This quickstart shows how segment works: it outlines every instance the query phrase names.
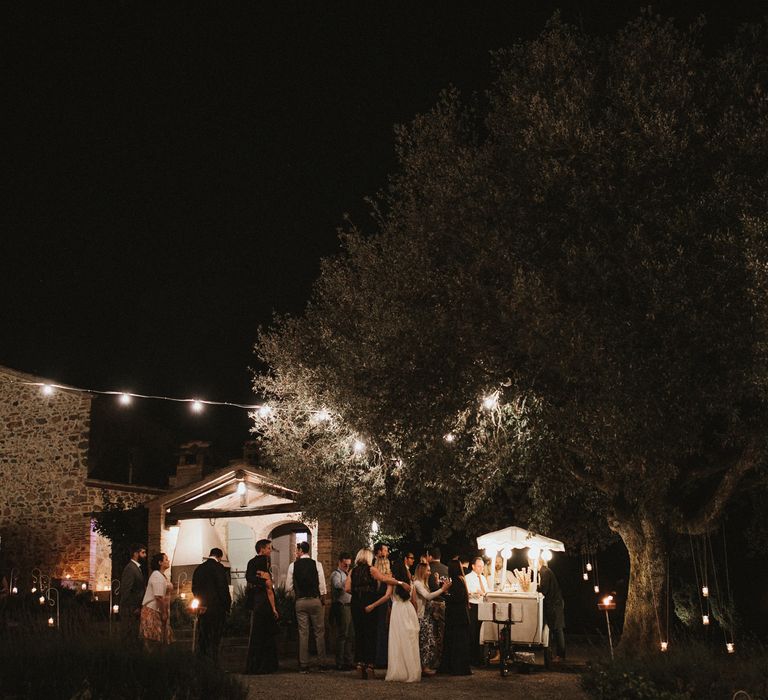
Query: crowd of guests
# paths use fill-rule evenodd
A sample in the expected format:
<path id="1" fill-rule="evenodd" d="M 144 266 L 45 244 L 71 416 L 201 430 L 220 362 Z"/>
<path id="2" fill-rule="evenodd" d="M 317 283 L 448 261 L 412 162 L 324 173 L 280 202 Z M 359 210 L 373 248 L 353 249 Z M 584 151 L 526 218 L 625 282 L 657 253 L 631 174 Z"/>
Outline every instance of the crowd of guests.
<path id="1" fill-rule="evenodd" d="M 479 556 L 470 561 L 455 556 L 447 566 L 440 561 L 440 551 L 436 548 L 428 550 L 417 564 L 414 552 L 407 551 L 402 558 L 390 559 L 387 544 L 377 543 L 373 549 L 362 548 L 354 556 L 342 551 L 330 579 L 331 608 L 329 617 L 335 636 L 335 667 L 339 670 L 353 670 L 360 679 L 375 679 L 377 668 L 386 668 L 385 680 L 413 682 L 434 674 L 470 675 L 472 666 L 482 664 L 481 626 L 478 620 L 478 605 L 487 591 L 503 589 L 506 575 L 496 561 L 495 571 L 486 574 L 486 562 Z M 299 639 L 299 669 L 305 673 L 311 672 L 309 649 L 310 629 L 313 633 L 320 669 L 325 669 L 325 617 L 323 608 L 328 596 L 322 564 L 310 558 L 308 543 L 298 544 L 295 561 L 290 565 L 286 580 L 286 595 L 294 597 Z M 261 674 L 277 671 L 278 661 L 275 636 L 279 614 L 275 601 L 270 561 L 271 541 L 263 539 L 256 544 L 257 556 L 249 562 L 246 578 L 253 611 L 246 673 Z M 554 575 L 546 569 L 545 616 L 554 621 L 551 610 L 558 609 L 562 620 L 562 598 Z M 557 653 L 565 655 L 561 624 L 559 629 Z"/>
<path id="2" fill-rule="evenodd" d="M 150 574 L 145 586 L 142 564 L 148 556 L 145 545 L 135 544 L 130 546 L 131 556 L 122 573 L 120 584 L 120 617 L 122 634 L 127 643 L 142 642 L 146 649 L 151 651 L 172 643 L 173 635 L 170 619 L 170 612 L 173 586 L 167 575 L 171 562 L 165 553 L 157 553 L 151 557 L 149 563 Z M 197 651 L 216 662 L 226 618 L 231 606 L 228 572 L 221 562 L 223 551 L 214 547 L 205 561 L 195 569 L 192 581 L 192 591 L 199 604 L 197 611 L 199 624 Z"/>
<path id="3" fill-rule="evenodd" d="M 447 566 L 440 561 L 440 551 L 434 547 L 423 554 L 418 562 L 412 551 L 391 560 L 388 545 L 379 542 L 371 549 L 362 547 L 354 557 L 343 551 L 330 578 L 330 621 L 335 640 L 335 667 L 339 670 L 352 670 L 362 679 L 375 679 L 377 668 L 386 670 L 385 680 L 413 682 L 434 674 L 469 675 L 484 659 L 478 607 L 487 591 L 502 590 L 512 574 L 504 570 L 499 556 L 492 571 L 482 557 L 452 559 Z M 145 587 L 141 566 L 146 557 L 146 546 L 134 545 L 121 579 L 121 624 L 126 640 L 142 640 L 148 651 L 171 643 L 170 606 L 173 587 L 167 575 L 171 563 L 165 554 L 159 553 L 150 558 L 151 573 Z M 246 606 L 251 612 L 250 631 L 245 673 L 268 674 L 278 670 L 277 636 L 279 617 L 271 565 L 272 541 L 265 539 L 256 542 L 256 556 L 249 561 L 246 572 Z M 323 670 L 326 656 L 325 605 L 329 597 L 322 563 L 311 558 L 308 542 L 300 542 L 286 575 L 285 594 L 294 601 L 299 640 L 299 669 L 306 674 L 312 670 L 309 648 L 310 634 L 314 637 L 318 665 Z M 198 602 L 199 640 L 197 651 L 216 662 L 225 620 L 231 606 L 228 575 L 221 561 L 224 553 L 216 547 L 193 574 L 192 591 Z M 544 615 L 550 627 L 555 656 L 564 656 L 563 604 L 556 578 L 542 561 L 539 590 L 544 594 Z"/>

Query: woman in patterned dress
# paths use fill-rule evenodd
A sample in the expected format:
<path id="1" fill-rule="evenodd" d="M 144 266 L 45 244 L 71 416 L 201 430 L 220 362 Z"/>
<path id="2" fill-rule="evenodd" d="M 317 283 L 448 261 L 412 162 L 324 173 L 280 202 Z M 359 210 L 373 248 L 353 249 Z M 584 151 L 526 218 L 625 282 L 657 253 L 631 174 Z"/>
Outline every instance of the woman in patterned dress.
<path id="1" fill-rule="evenodd" d="M 165 553 L 157 553 L 151 558 L 150 565 L 151 572 L 142 604 L 139 633 L 145 644 L 147 650 L 157 649 L 164 645 L 168 645 L 174 640 L 170 624 L 170 600 L 173 587 L 165 573 L 170 567 L 170 561 Z"/>

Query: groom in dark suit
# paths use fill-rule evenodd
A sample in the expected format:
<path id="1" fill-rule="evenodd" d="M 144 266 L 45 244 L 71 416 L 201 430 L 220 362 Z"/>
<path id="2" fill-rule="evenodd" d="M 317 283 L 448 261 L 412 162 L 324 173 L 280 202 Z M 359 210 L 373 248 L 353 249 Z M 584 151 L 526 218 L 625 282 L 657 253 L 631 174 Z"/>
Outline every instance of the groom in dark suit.
<path id="1" fill-rule="evenodd" d="M 144 574 L 141 567 L 141 563 L 146 560 L 147 551 L 145 545 L 139 544 L 131 544 L 130 549 L 131 560 L 125 566 L 121 576 L 120 585 L 120 610 L 121 632 L 124 641 L 131 644 L 138 644 L 140 616 L 145 589 L 145 583 Z"/>
<path id="2" fill-rule="evenodd" d="M 200 602 L 199 613 L 200 635 L 198 649 L 199 653 L 209 657 L 217 664 L 220 644 L 226 618 L 231 606 L 231 596 L 229 590 L 229 583 L 227 570 L 220 562 L 223 557 L 223 551 L 217 547 L 210 550 L 209 558 L 195 569 L 192 581 L 192 590 L 194 595 Z"/>

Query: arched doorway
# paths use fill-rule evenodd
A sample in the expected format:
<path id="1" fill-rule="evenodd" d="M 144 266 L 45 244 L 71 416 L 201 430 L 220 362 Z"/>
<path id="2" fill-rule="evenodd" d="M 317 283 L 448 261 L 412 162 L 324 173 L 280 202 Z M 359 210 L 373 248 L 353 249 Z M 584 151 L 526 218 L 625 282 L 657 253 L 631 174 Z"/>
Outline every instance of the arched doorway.
<path id="1" fill-rule="evenodd" d="M 272 557 L 272 576 L 277 586 L 284 586 L 288 567 L 295 557 L 296 546 L 299 542 L 306 541 L 312 548 L 312 534 L 307 526 L 299 522 L 289 522 L 278 526 L 271 531 L 269 537 L 272 541 L 273 552 Z"/>

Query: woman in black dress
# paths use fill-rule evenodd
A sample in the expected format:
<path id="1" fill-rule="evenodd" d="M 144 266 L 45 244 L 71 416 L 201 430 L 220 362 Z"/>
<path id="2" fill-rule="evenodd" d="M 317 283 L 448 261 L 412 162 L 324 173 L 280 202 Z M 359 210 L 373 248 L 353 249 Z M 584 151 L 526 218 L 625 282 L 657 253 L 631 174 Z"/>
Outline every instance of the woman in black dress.
<path id="1" fill-rule="evenodd" d="M 450 591 L 445 594 L 446 603 L 445 608 L 445 627 L 443 653 L 438 673 L 456 675 L 471 675 L 470 660 L 470 631 L 468 602 L 468 594 L 461 564 L 458 560 L 452 560 L 449 564 L 448 570 L 452 585 Z"/>
<path id="2" fill-rule="evenodd" d="M 256 550 L 260 553 L 248 562 L 246 577 L 252 610 L 250 634 L 245 674 L 266 674 L 275 672 L 278 668 L 278 659 L 276 641 L 278 614 L 275 605 L 270 557 L 271 545 L 267 545 L 268 552 L 265 547 Z"/>
<path id="3" fill-rule="evenodd" d="M 376 608 L 387 598 L 379 594 L 378 588 L 380 583 L 394 585 L 406 585 L 390 576 L 385 576 L 373 566 L 373 551 L 364 547 L 358 551 L 355 560 L 355 565 L 346 580 L 345 590 L 352 595 L 351 609 L 355 636 L 355 660 L 357 672 L 360 678 L 374 679 L 378 626 L 378 617 Z"/>

